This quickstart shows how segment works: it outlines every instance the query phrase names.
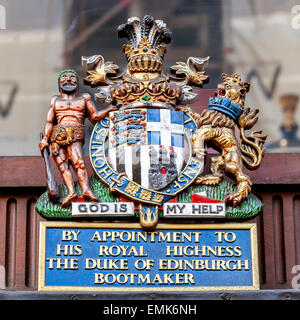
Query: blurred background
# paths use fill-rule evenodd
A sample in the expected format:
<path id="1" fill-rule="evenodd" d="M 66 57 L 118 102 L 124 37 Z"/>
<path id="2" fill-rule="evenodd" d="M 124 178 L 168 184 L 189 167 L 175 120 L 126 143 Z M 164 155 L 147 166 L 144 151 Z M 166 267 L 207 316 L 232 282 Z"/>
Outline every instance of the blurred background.
<path id="1" fill-rule="evenodd" d="M 300 114 L 298 99 L 300 91 L 300 1 L 276 0 L 114 0 L 0 0 L 0 156 L 25 155 L 39 155 L 38 143 L 40 134 L 44 126 L 51 96 L 57 93 L 57 77 L 60 70 L 67 68 L 74 68 L 80 75 L 80 92 L 88 92 L 93 95 L 95 90 L 83 85 L 82 80 L 85 74 L 81 67 L 81 57 L 97 54 L 103 55 L 106 61 L 111 60 L 118 64 L 122 70 L 125 65 L 125 58 L 122 52 L 123 40 L 117 38 L 117 26 L 126 22 L 128 17 L 137 16 L 141 18 L 146 14 L 165 21 L 173 34 L 165 59 L 165 71 L 169 72 L 169 67 L 179 61 L 186 61 L 189 56 L 202 57 L 210 56 L 210 62 L 206 72 L 210 77 L 210 83 L 198 91 L 201 98 L 193 105 L 194 110 L 199 112 L 207 106 L 209 96 L 220 81 L 222 72 L 229 73 L 239 72 L 244 80 L 252 84 L 246 100 L 246 107 L 260 108 L 260 118 L 255 128 L 261 128 L 268 137 L 266 143 L 268 152 L 300 152 L 299 132 Z M 87 121 L 86 132 L 90 134 L 92 127 Z M 98 104 L 99 109 L 104 107 Z"/>

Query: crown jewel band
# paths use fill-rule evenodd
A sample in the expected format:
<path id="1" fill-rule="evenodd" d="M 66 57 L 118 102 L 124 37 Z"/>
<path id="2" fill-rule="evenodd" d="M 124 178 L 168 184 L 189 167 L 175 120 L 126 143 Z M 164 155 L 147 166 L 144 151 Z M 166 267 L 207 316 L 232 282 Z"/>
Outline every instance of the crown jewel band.
<path id="1" fill-rule="evenodd" d="M 232 102 L 229 98 L 216 97 L 213 97 L 209 98 L 209 104 L 208 109 L 211 110 L 215 110 L 223 113 L 229 116 L 235 121 L 237 121 L 239 117 L 243 112 L 243 109 L 239 107 L 236 103 Z"/>

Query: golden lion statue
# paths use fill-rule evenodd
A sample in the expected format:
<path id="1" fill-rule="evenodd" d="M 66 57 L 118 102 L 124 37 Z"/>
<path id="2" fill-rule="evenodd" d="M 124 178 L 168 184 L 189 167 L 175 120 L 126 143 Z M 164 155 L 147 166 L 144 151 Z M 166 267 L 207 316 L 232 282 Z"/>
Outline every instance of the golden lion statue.
<path id="1" fill-rule="evenodd" d="M 196 156 L 202 156 L 205 152 L 204 146 L 211 147 L 220 152 L 220 154 L 211 158 L 210 163 L 210 174 L 205 176 L 199 176 L 195 182 L 199 184 L 212 185 L 218 184 L 222 181 L 224 171 L 228 174 L 233 176 L 237 184 L 237 192 L 233 192 L 227 195 L 225 202 L 231 201 L 235 206 L 248 196 L 252 184 L 249 178 L 243 171 L 243 163 L 248 169 L 253 170 L 259 167 L 265 151 L 263 147 L 266 137 L 262 135 L 262 131 L 253 131 L 247 137 L 245 130 L 250 129 L 254 126 L 258 119 L 257 115 L 259 111 L 257 110 L 244 109 L 244 105 L 246 94 L 249 90 L 250 85 L 246 82 L 242 82 L 240 75 L 236 73 L 230 76 L 222 73 L 222 83 L 218 85 L 218 89 L 214 97 L 210 99 L 209 107 L 200 114 L 192 113 L 198 128 L 196 132 L 193 136 L 193 151 Z M 240 142 L 235 135 L 235 124 L 240 128 Z"/>

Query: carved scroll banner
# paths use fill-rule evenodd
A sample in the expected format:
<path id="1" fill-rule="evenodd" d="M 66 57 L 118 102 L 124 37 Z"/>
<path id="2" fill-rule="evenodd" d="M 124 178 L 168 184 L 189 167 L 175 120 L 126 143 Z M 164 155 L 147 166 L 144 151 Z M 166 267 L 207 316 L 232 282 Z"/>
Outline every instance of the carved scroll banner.
<path id="1" fill-rule="evenodd" d="M 158 224 L 155 231 L 144 231 L 139 224 L 113 223 L 41 222 L 40 234 L 39 291 L 45 291 L 147 291 L 155 290 L 166 291 L 197 291 L 220 290 L 259 290 L 257 242 L 256 225 L 250 223 L 210 224 Z"/>

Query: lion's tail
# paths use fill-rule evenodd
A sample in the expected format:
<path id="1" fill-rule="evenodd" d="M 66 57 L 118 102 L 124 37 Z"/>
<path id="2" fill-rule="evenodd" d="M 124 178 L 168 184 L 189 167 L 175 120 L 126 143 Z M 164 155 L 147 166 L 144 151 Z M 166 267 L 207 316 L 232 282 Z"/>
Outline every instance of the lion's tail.
<path id="1" fill-rule="evenodd" d="M 248 136 L 245 134 L 245 130 L 250 129 L 254 126 L 258 119 L 257 113 L 260 111 L 256 109 L 252 111 L 248 108 L 244 110 L 244 111 L 239 118 L 238 125 L 239 123 L 241 141 L 240 144 L 243 162 L 248 169 L 253 170 L 257 169 L 260 165 L 265 152 L 265 148 L 263 147 L 265 142 L 266 138 L 262 133 L 262 131 L 255 131 L 251 132 Z"/>

